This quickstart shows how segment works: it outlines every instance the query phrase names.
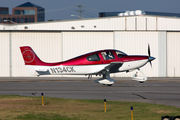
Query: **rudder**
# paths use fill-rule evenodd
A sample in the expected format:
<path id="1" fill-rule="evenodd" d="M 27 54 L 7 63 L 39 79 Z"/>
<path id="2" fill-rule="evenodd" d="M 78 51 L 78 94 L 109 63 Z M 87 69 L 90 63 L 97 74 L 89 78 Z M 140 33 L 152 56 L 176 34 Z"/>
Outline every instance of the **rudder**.
<path id="1" fill-rule="evenodd" d="M 31 47 L 27 46 L 24 46 L 20 47 L 20 48 L 24 61 L 25 65 L 42 65 L 45 63 L 41 61 L 32 49 Z"/>

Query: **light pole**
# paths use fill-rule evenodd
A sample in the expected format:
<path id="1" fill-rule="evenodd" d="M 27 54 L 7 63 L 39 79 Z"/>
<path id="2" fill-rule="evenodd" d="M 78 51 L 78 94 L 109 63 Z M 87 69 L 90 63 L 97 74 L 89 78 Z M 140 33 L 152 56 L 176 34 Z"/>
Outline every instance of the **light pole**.
<path id="1" fill-rule="evenodd" d="M 71 15 L 72 17 L 76 16 L 80 19 L 86 19 L 82 17 L 77 15 Z"/>

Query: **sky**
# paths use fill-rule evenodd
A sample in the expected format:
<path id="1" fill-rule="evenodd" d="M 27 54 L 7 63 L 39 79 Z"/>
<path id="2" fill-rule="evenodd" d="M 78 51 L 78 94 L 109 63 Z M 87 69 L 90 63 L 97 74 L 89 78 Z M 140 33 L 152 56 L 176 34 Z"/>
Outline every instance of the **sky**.
<path id="1" fill-rule="evenodd" d="M 29 2 L 33 3 L 42 7 L 45 8 L 45 20 L 63 20 L 74 19 L 78 19 L 79 14 L 78 9 L 79 11 L 78 5 L 82 5 L 83 7 L 81 8 L 83 11 L 81 16 L 84 18 L 96 18 L 99 16 L 99 12 L 111 12 L 128 11 L 132 11 L 139 10 L 157 12 L 177 13 L 180 13 L 180 9 L 179 4 L 180 6 L 180 0 L 26 0 L 0 0 L 0 7 L 9 7 L 9 13 L 12 14 L 12 8 L 24 3 Z M 70 16 L 72 15 L 78 15 L 76 16 Z"/>

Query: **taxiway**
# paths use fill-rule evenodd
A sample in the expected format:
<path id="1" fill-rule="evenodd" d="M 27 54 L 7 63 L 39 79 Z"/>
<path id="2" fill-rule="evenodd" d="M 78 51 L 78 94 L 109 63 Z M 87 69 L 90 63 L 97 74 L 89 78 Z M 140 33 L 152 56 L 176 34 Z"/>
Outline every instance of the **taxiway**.
<path id="1" fill-rule="evenodd" d="M 130 78 L 115 78 L 116 81 L 114 85 L 110 87 L 95 83 L 93 80 L 88 80 L 85 78 L 64 78 L 66 77 L 60 78 L 43 77 L 35 78 L 31 77 L 27 78 L 17 77 L 5 78 L 7 77 L 1 77 L 0 80 L 0 94 L 12 95 L 33 96 L 41 96 L 41 93 L 44 93 L 44 97 L 56 97 L 60 98 L 81 99 L 102 99 L 112 100 L 127 101 L 142 102 L 160 104 L 168 105 L 173 106 L 180 107 L 180 78 L 151 78 L 147 81 L 144 83 L 138 83 L 140 82 L 130 80 Z"/>

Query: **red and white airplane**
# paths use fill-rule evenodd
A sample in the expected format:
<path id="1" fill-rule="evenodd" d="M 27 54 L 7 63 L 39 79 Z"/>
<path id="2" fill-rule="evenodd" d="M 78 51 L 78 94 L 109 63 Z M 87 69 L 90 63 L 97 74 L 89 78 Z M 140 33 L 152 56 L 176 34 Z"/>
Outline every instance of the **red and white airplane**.
<path id="1" fill-rule="evenodd" d="M 102 78 L 95 80 L 95 82 L 106 85 L 111 86 L 115 81 L 114 79 L 110 78 L 110 73 L 125 72 L 130 72 L 136 70 L 136 69 L 140 71 L 143 75 L 143 77 L 139 77 L 135 76 L 133 79 L 138 81 L 142 83 L 143 82 L 147 80 L 147 77 L 141 72 L 140 68 L 147 64 L 149 61 L 151 66 L 152 66 L 151 61 L 155 59 L 155 58 L 150 56 L 150 48 L 148 44 L 148 56 L 132 55 L 128 55 L 121 51 L 113 49 L 101 50 L 85 54 L 65 61 L 53 63 L 48 63 L 41 61 L 32 49 L 32 48 L 28 46 L 24 46 L 20 47 L 20 48 L 25 64 L 30 75 L 34 75 L 38 76 L 43 75 L 90 75 L 87 77 L 91 79 L 92 75 L 102 75 Z"/>

